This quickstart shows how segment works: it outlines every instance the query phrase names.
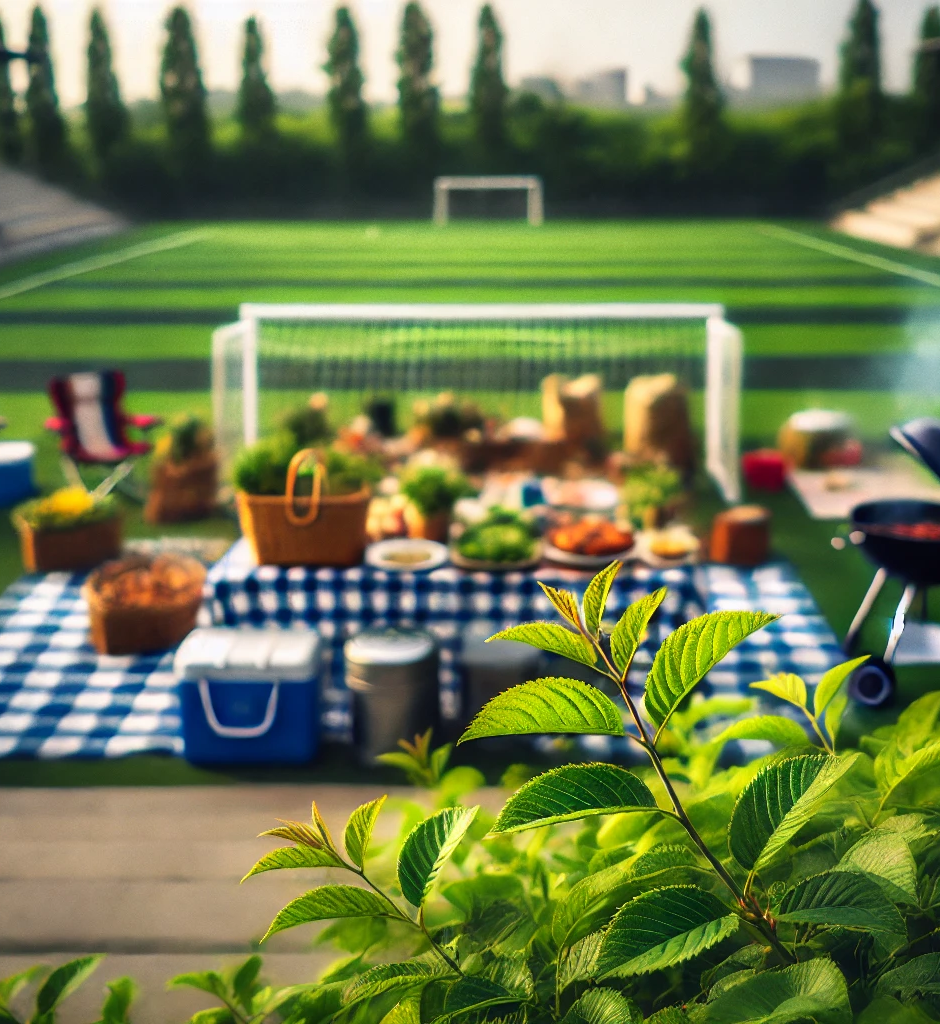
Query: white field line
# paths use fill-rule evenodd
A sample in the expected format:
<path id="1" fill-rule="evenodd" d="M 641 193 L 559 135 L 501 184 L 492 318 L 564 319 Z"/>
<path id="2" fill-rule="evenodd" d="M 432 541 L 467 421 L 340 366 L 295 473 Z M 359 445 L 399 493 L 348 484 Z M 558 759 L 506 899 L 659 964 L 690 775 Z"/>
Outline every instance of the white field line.
<path id="1" fill-rule="evenodd" d="M 936 287 L 940 287 L 940 274 L 911 266 L 900 262 L 854 249 L 848 246 L 818 238 L 812 235 L 775 225 L 762 225 L 757 228 L 761 233 L 859 263 L 905 277 Z"/>
<path id="2" fill-rule="evenodd" d="M 177 248 L 203 240 L 211 233 L 203 228 L 181 232 L 150 241 L 137 244 L 115 252 L 69 263 L 57 268 L 34 274 L 0 287 L 0 300 L 8 298 L 55 282 L 159 252 Z"/>

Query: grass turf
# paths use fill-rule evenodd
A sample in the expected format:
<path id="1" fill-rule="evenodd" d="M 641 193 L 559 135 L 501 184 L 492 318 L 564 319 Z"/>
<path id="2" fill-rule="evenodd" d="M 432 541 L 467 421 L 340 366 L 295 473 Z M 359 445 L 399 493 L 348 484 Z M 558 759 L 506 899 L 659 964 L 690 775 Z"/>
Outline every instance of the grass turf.
<path id="1" fill-rule="evenodd" d="M 149 225 L 122 237 L 0 268 L 0 370 L 14 361 L 41 362 L 51 374 L 61 359 L 120 366 L 151 359 L 207 360 L 211 325 L 235 319 L 238 302 L 719 301 L 744 325 L 747 354 L 797 360 L 816 356 L 929 355 L 936 351 L 940 319 L 940 289 L 863 263 L 867 253 L 936 274 L 940 260 L 850 241 L 862 261 L 846 259 L 767 234 L 760 223 L 746 221 L 550 223 L 536 230 L 520 224 L 455 223 L 443 231 L 426 224 L 231 223 L 199 225 L 199 240 L 74 275 L 75 263 L 97 257 L 120 258 L 130 247 L 192 231 L 193 224 Z M 793 560 L 837 632 L 843 633 L 873 570 L 855 550 L 838 554 L 828 547 L 833 525 L 809 522 L 792 495 L 760 497 L 773 507 L 777 550 Z M 853 411 L 865 438 L 882 440 L 889 424 L 918 414 L 940 414 L 940 394 L 917 394 L 898 380 L 896 390 L 854 391 L 848 378 L 841 389 L 751 390 L 743 398 L 743 433 L 750 443 L 767 443 L 788 413 L 814 404 Z M 205 773 L 154 757 L 106 765 L 36 765 L 0 761 L 0 783 L 60 784 L 64 781 L 225 781 L 232 773 Z M 42 393 L 9 391 L 0 376 L 0 413 L 10 421 L 5 437 L 28 437 L 39 445 L 38 478 L 45 487 L 60 482 L 54 440 L 41 430 L 49 406 Z M 129 406 L 136 411 L 166 414 L 185 409 L 209 413 L 205 392 L 132 393 Z M 4 516 L 0 521 L 0 587 L 14 578 L 20 568 L 13 533 Z M 906 670 L 902 675 L 902 702 L 930 685 L 931 672 Z M 873 618 L 884 621 L 897 594 L 884 594 Z M 856 733 L 880 720 L 856 713 L 849 726 Z M 128 533 L 152 533 L 130 509 Z M 208 532 L 231 532 L 231 524 L 222 521 L 201 526 Z M 792 225 L 811 236 L 827 238 L 827 232 L 811 225 Z M 882 630 L 872 629 L 866 639 L 875 650 Z M 707 499 L 698 510 L 704 518 L 711 507 Z"/>

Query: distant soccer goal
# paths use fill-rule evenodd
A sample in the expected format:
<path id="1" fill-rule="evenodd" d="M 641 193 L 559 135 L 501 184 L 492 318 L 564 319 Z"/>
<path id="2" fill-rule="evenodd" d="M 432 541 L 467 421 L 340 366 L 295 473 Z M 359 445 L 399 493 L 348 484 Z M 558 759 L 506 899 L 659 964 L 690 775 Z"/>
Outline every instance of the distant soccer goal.
<path id="1" fill-rule="evenodd" d="M 610 430 L 622 427 L 625 386 L 638 374 L 672 372 L 691 395 L 693 421 L 704 441 L 703 462 L 727 501 L 738 501 L 739 420 L 742 362 L 742 333 L 726 320 L 720 304 L 613 304 L 241 305 L 239 320 L 214 332 L 212 382 L 216 436 L 224 466 L 229 467 L 238 448 L 277 426 L 285 411 L 320 390 L 329 393 L 333 422 L 339 425 L 361 411 L 367 397 L 384 393 L 398 397 L 400 427 L 407 427 L 412 403 L 446 390 L 473 401 L 486 413 L 502 420 L 541 415 L 540 383 L 550 374 L 600 374 L 605 388 L 604 419 Z"/>
<path id="2" fill-rule="evenodd" d="M 450 219 L 450 200 L 452 192 L 524 191 L 526 196 L 526 215 L 529 224 L 535 226 L 542 225 L 544 218 L 544 206 L 542 182 L 538 176 L 442 176 L 434 180 L 434 192 L 433 219 L 437 225 L 446 225 Z"/>

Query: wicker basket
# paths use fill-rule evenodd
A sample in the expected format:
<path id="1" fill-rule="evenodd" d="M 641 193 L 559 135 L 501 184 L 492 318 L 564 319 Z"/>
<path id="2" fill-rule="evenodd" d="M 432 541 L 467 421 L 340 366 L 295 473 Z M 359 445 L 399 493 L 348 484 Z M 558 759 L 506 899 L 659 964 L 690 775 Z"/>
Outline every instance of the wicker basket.
<path id="1" fill-rule="evenodd" d="M 304 449 L 296 454 L 290 463 L 285 496 L 258 496 L 239 491 L 236 496 L 240 526 L 257 563 L 263 565 L 294 566 L 300 565 L 344 567 L 360 564 L 368 540 L 366 526 L 370 494 L 366 487 L 350 495 L 329 496 L 321 494 L 326 471 L 319 461 L 315 466 L 312 494 L 308 500 L 295 496 L 296 475 L 303 464 L 318 457 L 312 449 Z M 307 502 L 306 510 L 298 514 L 295 505 L 302 500 Z"/>
<path id="2" fill-rule="evenodd" d="M 153 470 L 151 488 L 144 512 L 144 519 L 150 523 L 166 523 L 200 519 L 209 516 L 216 506 L 218 485 L 218 461 L 212 452 L 177 463 L 167 460 L 156 463 Z"/>
<path id="3" fill-rule="evenodd" d="M 122 655 L 165 650 L 177 646 L 195 626 L 202 599 L 206 570 L 200 562 L 186 556 L 162 555 L 152 559 L 145 556 L 133 556 L 108 563 L 91 574 L 81 590 L 89 606 L 91 640 L 99 654 Z M 156 567 L 164 568 L 171 563 L 183 580 L 149 603 L 135 602 L 132 597 L 116 600 L 104 591 L 122 575 L 138 572 L 146 572 Z"/>
<path id="4" fill-rule="evenodd" d="M 90 569 L 120 555 L 122 540 L 122 521 L 118 514 L 105 519 L 71 528 L 36 530 L 21 518 L 14 518 L 14 524 L 20 536 L 21 554 L 25 572 L 40 573 L 59 571 L 77 571 Z"/>

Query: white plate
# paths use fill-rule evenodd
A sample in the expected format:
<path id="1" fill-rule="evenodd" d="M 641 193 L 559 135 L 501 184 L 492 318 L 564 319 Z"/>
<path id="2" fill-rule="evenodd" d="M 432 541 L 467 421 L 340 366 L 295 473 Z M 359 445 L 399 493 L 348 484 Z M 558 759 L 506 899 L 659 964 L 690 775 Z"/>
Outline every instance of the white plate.
<path id="1" fill-rule="evenodd" d="M 451 548 L 450 557 L 452 563 L 459 568 L 469 571 L 500 572 L 522 571 L 534 568 L 539 565 L 543 557 L 543 548 L 541 543 L 537 542 L 529 559 L 513 562 L 500 562 L 469 559 L 460 554 L 456 547 Z"/>
<path id="2" fill-rule="evenodd" d="M 607 555 L 594 556 L 565 551 L 558 548 L 546 541 L 544 551 L 545 557 L 554 563 L 577 568 L 594 569 L 603 568 L 615 561 L 626 561 L 632 559 L 635 555 L 635 544 L 628 549 L 624 551 Z"/>
<path id="3" fill-rule="evenodd" d="M 653 569 L 664 569 L 694 564 L 699 561 L 701 544 L 688 528 L 680 527 L 671 527 L 661 531 L 641 531 L 637 534 L 635 547 L 633 556 L 635 560 Z M 695 544 L 687 554 L 677 558 L 665 558 L 652 554 L 651 545 L 656 533 L 675 533 Z"/>
<path id="4" fill-rule="evenodd" d="M 365 560 L 368 565 L 382 570 L 398 572 L 413 572 L 433 570 L 448 562 L 448 550 L 445 545 L 429 540 L 406 538 L 397 538 L 374 543 L 366 547 Z M 396 561 L 392 556 L 402 552 L 427 553 L 421 561 L 409 562 Z"/>

